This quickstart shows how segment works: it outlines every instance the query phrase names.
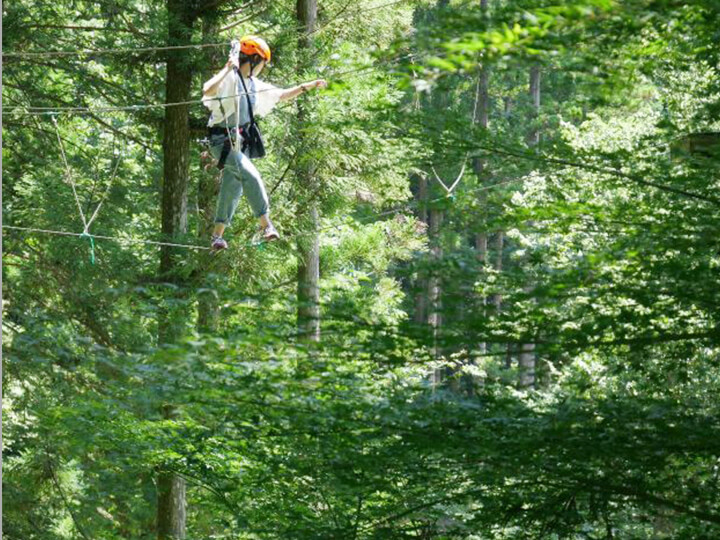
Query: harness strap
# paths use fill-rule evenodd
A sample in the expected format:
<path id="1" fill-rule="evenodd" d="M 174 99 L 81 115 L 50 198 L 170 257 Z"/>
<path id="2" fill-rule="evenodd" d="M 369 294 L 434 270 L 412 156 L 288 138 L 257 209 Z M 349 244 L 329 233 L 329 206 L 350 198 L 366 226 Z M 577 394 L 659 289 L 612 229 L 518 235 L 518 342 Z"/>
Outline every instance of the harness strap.
<path id="1" fill-rule="evenodd" d="M 223 146 L 218 160 L 217 167 L 221 171 L 223 170 L 228 156 L 233 147 L 233 143 L 230 131 L 227 127 L 208 126 L 208 137 L 220 134 L 226 135 L 223 141 Z M 237 138 L 242 137 L 243 128 L 239 126 L 239 117 L 240 113 L 239 100 L 240 96 L 238 92 L 236 99 L 235 114 L 236 120 L 235 133 Z M 239 77 L 242 84 L 248 105 L 249 113 L 251 120 L 250 124 L 254 123 L 252 107 L 244 80 L 239 70 L 235 67 L 235 71 Z M 221 113 L 225 119 L 225 113 L 220 100 Z M 251 62 L 251 73 L 254 67 Z M 242 151 L 239 147 L 237 151 Z M 245 146 L 243 141 L 243 148 Z"/>
<path id="2" fill-rule="evenodd" d="M 230 137 L 226 137 L 223 142 L 222 150 L 217 164 L 217 168 L 222 171 L 224 169 L 225 163 L 230 152 L 232 147 L 232 143 Z"/>
<path id="3" fill-rule="evenodd" d="M 227 127 L 213 126 L 208 127 L 208 138 L 209 138 L 215 135 L 224 135 L 222 150 L 217 163 L 217 167 L 219 170 L 223 170 L 228 156 L 233 147 L 230 131 Z M 243 131 L 243 127 L 240 127 L 238 132 L 235 135 L 242 138 Z"/>

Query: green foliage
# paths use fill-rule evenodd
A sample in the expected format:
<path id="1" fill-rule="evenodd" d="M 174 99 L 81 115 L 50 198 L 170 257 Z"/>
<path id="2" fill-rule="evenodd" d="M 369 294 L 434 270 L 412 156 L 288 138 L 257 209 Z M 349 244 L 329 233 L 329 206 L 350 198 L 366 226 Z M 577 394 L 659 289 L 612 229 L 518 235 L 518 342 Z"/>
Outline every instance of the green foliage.
<path id="1" fill-rule="evenodd" d="M 87 239 L 3 230 L 4 533 L 14 540 L 155 538 L 157 473 L 172 472 L 187 479 L 188 538 L 713 538 L 719 535 L 720 384 L 718 132 L 718 5 L 713 1 L 604 0 L 491 2 L 488 10 L 467 2 L 351 5 L 335 1 L 321 4 L 314 58 L 299 58 L 294 3 L 199 5 L 192 42 L 220 43 L 235 35 L 263 30 L 275 52 L 268 80 L 282 87 L 320 76 L 332 82 L 327 92 L 308 95 L 303 123 L 292 105 L 283 105 L 262 123 L 270 152 L 258 165 L 272 194 L 273 217 L 285 240 L 259 249 L 251 244 L 255 221 L 243 202 L 228 236 L 234 249 L 220 256 L 182 250 L 182 286 L 158 277 L 158 247 L 143 242 L 160 236 L 163 108 L 56 115 L 57 121 L 12 107 L 117 106 L 164 102 L 164 51 L 4 58 L 3 224 L 81 233 L 83 228 L 57 138 L 61 140 L 85 216 L 102 204 L 89 232 L 122 240 L 96 239 L 96 265 L 89 264 Z M 4 52 L 153 47 L 165 44 L 168 18 L 164 4 L 127 2 L 11 3 L 4 7 Z M 307 342 L 297 329 L 296 245 L 309 237 L 303 213 L 316 200 L 321 214 L 321 342 Z M 215 180 L 201 170 L 198 144 L 192 150 L 188 234 L 173 241 L 205 245 L 201 186 Z M 189 54 L 198 100 L 202 81 L 224 62 L 224 47 Z M 488 130 L 478 125 L 478 77 L 482 69 L 489 76 Z M 541 69 L 541 106 L 537 110 L 527 91 L 530 65 Z M 195 102 L 188 117 L 195 140 L 203 137 L 205 108 Z M 176 317 L 180 339 L 160 345 L 159 322 Z M 428 325 L 431 282 L 440 289 L 439 326 Z M 528 343 L 533 345 L 535 385 L 523 384 Z M 309 166 L 320 189 L 310 194 L 296 179 Z M 218 327 L 201 322 L 207 305 L 217 306 Z M 460 180 L 450 196 L 433 175 L 449 184 Z M 300 129 L 313 151 L 300 152 Z M 218 33 L 218 27 L 248 17 L 234 28 Z M 539 145 L 528 144 L 530 132 L 540 132 Z M 444 216 L 435 231 L 427 215 Z M 316 70 L 297 73 L 299 62 Z"/>

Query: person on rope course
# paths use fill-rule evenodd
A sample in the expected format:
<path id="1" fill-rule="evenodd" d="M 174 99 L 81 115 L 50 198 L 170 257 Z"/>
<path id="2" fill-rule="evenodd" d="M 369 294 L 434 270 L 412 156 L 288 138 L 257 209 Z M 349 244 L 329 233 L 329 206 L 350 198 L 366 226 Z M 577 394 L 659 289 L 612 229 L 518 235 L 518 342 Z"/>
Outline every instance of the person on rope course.
<path id="1" fill-rule="evenodd" d="M 327 81 L 320 79 L 304 83 L 291 88 L 283 89 L 262 81 L 258 77 L 271 58 L 271 50 L 262 38 L 250 35 L 233 42 L 233 49 L 224 68 L 203 85 L 203 103 L 211 112 L 208 124 L 208 137 L 211 154 L 222 171 L 222 180 L 218 199 L 211 244 L 213 250 L 224 250 L 229 246 L 223 236 L 225 230 L 230 224 L 241 197 L 244 192 L 254 213 L 259 220 L 261 237 L 266 241 L 276 240 L 279 236 L 269 217 L 269 201 L 263 181 L 251 158 L 264 156 L 261 138 L 258 144 L 259 133 L 254 121 L 254 115 L 262 116 L 270 112 L 278 102 L 293 99 L 308 90 L 327 87 Z"/>

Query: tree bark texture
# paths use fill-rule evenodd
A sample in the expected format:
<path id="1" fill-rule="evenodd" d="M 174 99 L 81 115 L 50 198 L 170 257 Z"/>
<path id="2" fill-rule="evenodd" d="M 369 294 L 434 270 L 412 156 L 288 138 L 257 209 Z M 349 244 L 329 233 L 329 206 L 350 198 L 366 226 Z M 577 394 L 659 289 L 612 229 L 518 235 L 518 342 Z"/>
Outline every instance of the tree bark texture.
<path id="1" fill-rule="evenodd" d="M 158 540 L 173 540 L 185 538 L 186 510 L 186 484 L 184 479 L 174 473 L 169 472 L 159 474 L 157 479 L 158 485 Z"/>
<path id="2" fill-rule="evenodd" d="M 318 225 L 319 213 L 316 205 L 312 204 L 308 209 L 306 214 L 307 232 L 306 238 L 298 240 L 299 261 L 297 278 L 298 282 L 297 292 L 298 306 L 298 326 L 301 336 L 305 339 L 312 341 L 320 341 L 320 309 L 319 286 L 319 240 Z"/>
<path id="3" fill-rule="evenodd" d="M 319 210 L 315 200 L 319 186 L 310 163 L 300 152 L 297 171 L 300 185 L 305 187 L 303 195 L 307 202 L 298 212 L 302 214 L 298 222 L 305 225 L 305 231 L 299 236 L 297 244 L 298 254 L 297 293 L 298 305 L 297 319 L 299 332 L 305 340 L 320 341 L 319 246 Z M 314 32 L 317 18 L 317 0 L 297 0 L 296 13 L 299 28 L 298 43 L 300 62 L 298 72 L 303 72 L 312 58 L 313 44 L 312 36 Z M 301 148 L 309 148 L 312 142 L 302 135 L 302 125 L 306 120 L 307 114 L 304 101 L 298 103 L 298 117 Z"/>
<path id="4" fill-rule="evenodd" d="M 481 216 L 480 231 L 476 234 L 475 241 L 476 256 L 484 273 L 488 258 L 487 203 L 488 198 L 487 191 L 483 189 L 478 194 Z M 489 126 L 489 76 L 487 66 L 483 66 L 480 72 L 476 90 L 477 110 L 476 122 L 483 130 L 487 130 Z M 485 161 L 476 156 L 473 160 L 473 168 L 480 188 L 488 185 L 489 180 Z M 479 299 L 482 316 L 486 316 L 487 297 L 483 296 Z M 476 348 L 481 355 L 486 353 L 488 345 L 484 342 L 479 342 Z M 487 0 L 483 0 L 481 7 L 487 10 Z"/>
<path id="5" fill-rule="evenodd" d="M 220 182 L 219 175 L 211 156 L 206 156 L 206 162 L 212 163 L 209 171 L 204 170 L 204 162 L 201 158 L 197 197 L 198 205 L 198 236 L 200 243 L 207 243 L 210 239 L 214 223 L 215 208 Z M 197 328 L 200 333 L 212 333 L 217 329 L 219 320 L 219 307 L 216 295 L 205 292 L 198 295 L 198 313 Z M 219 49 L 211 48 L 204 48 L 203 53 L 203 62 L 205 69 L 202 75 L 202 80 L 208 80 L 214 73 L 214 67 L 222 64 L 224 56 Z M 209 43 L 216 39 L 219 29 L 218 19 L 214 17 L 205 17 L 202 28 L 203 36 L 203 42 Z M 207 265 L 201 265 L 198 271 L 198 277 L 201 281 L 207 274 Z M 213 256 L 202 251 L 200 257 L 205 258 Z"/>
<path id="6" fill-rule="evenodd" d="M 487 190 L 483 189 L 478 194 L 481 216 L 480 229 L 475 238 L 475 248 L 476 256 L 481 268 L 481 273 L 485 273 L 488 260 L 488 240 L 487 221 L 488 197 Z M 489 70 L 487 65 L 483 65 L 480 71 L 476 91 L 477 115 L 474 120 L 484 131 L 488 131 L 490 106 L 489 93 Z M 485 161 L 478 157 L 474 157 L 472 162 L 474 172 L 477 178 L 478 186 L 482 188 L 490 183 Z M 479 306 L 483 320 L 487 315 L 487 297 L 483 295 L 479 300 Z M 480 5 L 484 17 L 488 16 L 489 0 L 481 0 Z M 484 355 L 487 351 L 487 343 L 483 341 L 477 344 L 478 355 Z"/>
<path id="7" fill-rule="evenodd" d="M 165 107 L 163 146 L 163 173 L 161 218 L 163 238 L 167 241 L 177 240 L 187 232 L 187 205 L 189 178 L 190 150 L 189 109 L 187 105 Z M 192 88 L 192 71 L 190 52 L 182 50 L 167 51 L 166 86 L 166 103 L 190 101 Z M 172 45 L 189 42 L 193 19 L 182 0 L 168 0 L 168 44 Z M 182 331 L 184 316 L 181 309 L 167 307 L 169 303 L 161 310 L 159 329 L 159 342 L 164 343 L 175 342 Z M 177 259 L 186 255 L 175 248 L 164 246 L 161 248 L 160 277 L 163 281 L 179 284 L 180 278 L 177 272 Z"/>
<path id="8" fill-rule="evenodd" d="M 500 230 L 495 234 L 493 246 L 495 253 L 494 270 L 499 273 L 502 272 L 503 268 L 504 240 L 504 230 Z M 492 301 L 497 314 L 502 310 L 502 296 L 500 293 L 493 295 Z"/>
<path id="9" fill-rule="evenodd" d="M 162 190 L 162 232 L 165 239 L 187 233 L 187 201 L 189 178 L 190 148 L 189 149 L 190 136 L 188 119 L 189 113 L 189 105 L 165 107 L 163 147 L 164 165 L 164 178 Z M 190 54 L 187 50 L 168 51 L 166 83 L 166 102 L 171 103 L 189 101 L 191 97 L 192 85 L 192 72 Z M 192 24 L 192 15 L 185 10 L 186 3 L 181 0 L 168 0 L 169 30 L 169 45 L 189 42 Z M 161 253 L 161 273 L 173 273 L 173 250 L 164 247 Z"/>
<path id="10" fill-rule="evenodd" d="M 164 171 L 162 191 L 162 231 L 165 238 L 172 239 L 187 232 L 187 201 L 190 157 L 189 106 L 183 105 L 165 108 L 164 134 L 163 141 Z M 175 474 L 164 472 L 157 477 L 157 536 L 159 540 L 180 540 L 185 538 L 186 520 L 185 480 Z M 166 103 L 190 101 L 192 88 L 192 69 L 189 50 L 168 51 L 166 79 Z M 189 42 L 192 32 L 193 16 L 189 5 L 182 0 L 168 0 L 168 45 L 175 45 Z M 159 343 L 173 343 L 180 337 L 186 316 L 177 309 L 163 309 L 160 314 L 159 327 Z M 160 271 L 162 279 L 178 283 L 177 266 L 178 254 L 164 245 L 161 252 Z M 163 415 L 168 418 L 174 414 L 172 406 L 166 406 Z"/>
<path id="11" fill-rule="evenodd" d="M 537 146 L 540 141 L 540 132 L 535 123 L 539 115 L 540 103 L 540 81 L 541 77 L 540 66 L 534 64 L 530 69 L 529 90 L 533 113 L 532 116 L 532 127 L 528 135 L 527 142 L 529 146 Z"/>
<path id="12" fill-rule="evenodd" d="M 443 352 L 441 336 L 443 319 L 442 314 L 442 279 L 440 272 L 443 256 L 443 249 L 440 232 L 444 216 L 444 210 L 432 204 L 429 209 L 428 232 L 430 247 L 430 254 L 429 273 L 427 287 L 427 323 L 431 330 L 433 354 L 434 358 L 439 358 Z M 440 88 L 430 96 L 430 105 L 433 112 L 447 110 L 450 102 L 450 93 Z M 431 377 L 433 385 L 439 385 L 445 376 L 444 370 L 436 370 Z M 437 5 L 441 10 L 449 6 L 449 0 L 438 0 Z M 428 199 L 433 196 L 432 189 L 428 189 Z M 440 154 L 434 157 L 442 157 Z"/>
<path id="13" fill-rule="evenodd" d="M 432 265 L 433 270 L 428 281 L 428 317 L 427 321 L 432 331 L 433 347 L 434 357 L 439 358 L 442 352 L 440 341 L 440 334 L 442 325 L 441 300 L 442 292 L 441 277 L 438 272 L 443 255 L 440 234 L 440 229 L 443 219 L 443 211 L 439 209 L 431 209 L 430 214 L 429 232 L 430 236 Z M 442 373 L 436 373 L 434 379 L 435 384 L 441 382 L 442 377 Z"/>
<path id="14" fill-rule="evenodd" d="M 521 388 L 531 388 L 535 386 L 535 352 L 534 354 L 535 344 L 531 343 L 522 344 L 519 359 L 519 369 L 520 375 L 519 384 Z"/>
<path id="15" fill-rule="evenodd" d="M 489 79 L 488 68 L 484 66 L 481 70 L 476 90 L 477 110 L 476 122 L 483 130 L 487 130 L 489 126 Z M 478 259 L 484 264 L 487 260 L 487 233 L 485 219 L 483 217 L 482 229 L 476 236 L 476 247 Z M 479 157 L 474 157 L 472 162 L 474 171 L 478 181 L 479 186 L 486 186 L 488 179 L 485 161 Z M 483 216 L 486 216 L 487 198 L 487 192 L 483 189 L 479 194 Z"/>
<path id="16" fill-rule="evenodd" d="M 536 125 L 536 120 L 539 115 L 540 103 L 540 78 L 541 74 L 539 65 L 533 65 L 530 69 L 529 92 L 532 105 L 533 113 L 531 121 L 532 125 L 527 141 L 529 146 L 535 146 L 539 144 L 540 138 L 540 132 Z M 519 358 L 519 375 L 520 373 L 519 386 L 522 388 L 531 388 L 535 386 L 536 382 L 536 378 L 535 374 L 536 368 L 535 343 L 526 343 L 521 346 Z M 526 291 L 531 290 L 528 284 Z"/>
<path id="17" fill-rule="evenodd" d="M 427 306 L 427 281 L 424 272 L 422 271 L 418 273 L 414 286 L 415 287 L 414 306 L 414 322 L 418 324 L 425 324 L 426 320 Z M 418 187 L 416 198 L 418 205 L 418 220 L 424 224 L 426 231 L 428 228 L 428 212 L 427 208 L 428 192 L 428 181 L 425 175 L 417 175 Z"/>

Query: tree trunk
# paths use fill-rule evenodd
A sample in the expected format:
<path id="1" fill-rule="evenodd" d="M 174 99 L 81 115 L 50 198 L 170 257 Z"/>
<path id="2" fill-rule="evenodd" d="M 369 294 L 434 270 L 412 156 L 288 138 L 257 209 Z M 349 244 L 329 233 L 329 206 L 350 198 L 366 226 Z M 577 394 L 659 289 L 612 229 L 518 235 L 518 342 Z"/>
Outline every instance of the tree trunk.
<path id="1" fill-rule="evenodd" d="M 534 350 L 536 346 L 532 343 L 526 343 L 521 346 L 521 350 L 519 358 L 519 367 L 520 375 L 519 384 L 521 388 L 533 388 L 535 385 L 535 355 Z"/>
<path id="2" fill-rule="evenodd" d="M 441 296 L 442 292 L 441 279 L 439 273 L 439 267 L 443 254 L 440 236 L 440 229 L 443 219 L 443 211 L 438 209 L 431 209 L 430 214 L 429 232 L 431 245 L 432 268 L 430 277 L 428 281 L 428 317 L 427 321 L 432 331 L 433 349 L 433 354 L 435 358 L 441 357 L 442 349 L 440 339 L 440 334 L 442 325 L 441 304 Z M 443 375 L 442 371 L 436 371 L 433 376 L 433 383 L 437 385 L 442 381 Z"/>
<path id="3" fill-rule="evenodd" d="M 197 232 L 200 243 L 209 243 L 214 223 L 215 208 L 219 189 L 219 179 L 217 167 L 212 166 L 208 172 L 204 170 L 203 165 L 207 162 L 213 162 L 211 156 L 207 156 L 206 161 L 201 160 L 201 168 L 198 186 L 198 223 Z M 216 331 L 219 320 L 219 309 L 217 296 L 208 291 L 198 295 L 198 313 L 197 328 L 199 333 L 211 333 Z M 203 63 L 205 67 L 202 78 L 207 81 L 214 73 L 214 66 L 222 65 L 224 56 L 219 49 L 208 47 L 203 50 Z M 217 16 L 204 17 L 202 30 L 203 34 L 203 42 L 209 43 L 217 39 L 219 27 Z M 204 264 L 198 270 L 198 277 L 200 281 L 206 274 Z M 213 256 L 203 252 L 200 257 L 205 258 Z"/>
<path id="4" fill-rule="evenodd" d="M 186 105 L 165 107 L 164 135 L 163 142 L 164 172 L 162 194 L 162 232 L 164 237 L 169 238 L 187 233 L 187 202 L 190 154 L 189 149 L 190 136 L 188 118 L 190 108 Z M 190 64 L 190 54 L 185 50 L 168 51 L 166 82 L 166 102 L 181 102 L 190 100 L 191 96 L 192 70 Z M 192 15 L 186 12 L 185 3 L 181 0 L 168 0 L 169 32 L 168 41 L 169 45 L 185 42 L 191 38 Z M 161 273 L 171 276 L 174 267 L 174 250 L 165 248 L 161 251 Z"/>
<path id="5" fill-rule="evenodd" d="M 184 479 L 174 473 L 162 473 L 158 475 L 157 483 L 158 499 L 158 538 L 171 540 L 181 539 L 185 539 L 186 507 L 186 484 Z"/>
<path id="6" fill-rule="evenodd" d="M 319 255 L 319 214 L 317 202 L 318 183 L 307 157 L 300 154 L 298 162 L 298 171 L 299 185 L 304 186 L 304 196 L 308 202 L 299 211 L 302 215 L 299 221 L 305 225 L 305 233 L 300 236 L 297 243 L 298 253 L 297 295 L 298 303 L 297 319 L 299 332 L 304 339 L 312 341 L 320 341 Z M 296 15 L 299 25 L 298 45 L 300 58 L 298 72 L 303 72 L 312 58 L 313 44 L 312 35 L 315 29 L 317 14 L 317 0 L 297 0 Z M 305 102 L 300 101 L 298 105 L 299 110 L 298 115 L 300 142 L 301 147 L 309 148 L 313 142 L 302 135 L 302 127 L 307 115 Z"/>
<path id="7" fill-rule="evenodd" d="M 521 346 L 519 358 L 519 367 L 520 377 L 519 384 L 521 388 L 530 388 L 535 386 L 536 382 L 535 372 L 536 368 L 535 343 L 526 343 Z M 527 140 L 529 146 L 535 146 L 539 144 L 540 138 L 540 133 L 536 123 L 537 118 L 539 114 L 540 102 L 540 67 L 537 65 L 533 65 L 530 70 L 530 94 L 533 110 L 532 126 L 529 134 Z M 526 291 L 532 290 L 528 284 Z"/>
<path id="8" fill-rule="evenodd" d="M 500 230 L 496 238 L 496 257 L 495 268 L 499 273 L 502 269 L 502 257 L 504 246 L 504 231 Z M 514 102 L 512 96 L 505 96 L 503 99 L 503 117 L 509 122 L 513 113 Z M 508 370 L 512 365 L 516 347 L 512 344 L 506 344 L 505 355 L 505 366 Z M 496 294 L 493 298 L 493 302 L 496 312 L 500 312 L 502 308 L 502 295 Z"/>
<path id="9" fill-rule="evenodd" d="M 487 190 L 481 189 L 478 196 L 480 211 L 480 217 L 479 230 L 475 236 L 474 246 L 477 260 L 480 266 L 480 273 L 485 274 L 488 260 L 488 242 L 487 219 L 488 197 Z M 487 65 L 483 65 L 480 70 L 476 90 L 475 100 L 477 105 L 474 118 L 475 123 L 486 133 L 489 126 L 489 112 L 490 108 L 489 93 L 489 70 Z M 482 188 L 489 185 L 489 177 L 485 161 L 479 157 L 473 157 L 472 166 L 478 182 L 478 187 Z M 471 343 L 470 347 L 475 349 L 480 357 L 487 353 L 487 344 L 484 340 L 476 344 Z M 479 308 L 483 321 L 487 315 L 487 297 L 483 295 L 479 299 Z M 481 0 L 480 6 L 484 16 L 487 17 L 488 6 L 488 0 Z"/>
<path id="10" fill-rule="evenodd" d="M 299 261 L 297 278 L 298 282 L 297 294 L 298 304 L 298 326 L 301 336 L 305 339 L 312 341 L 320 341 L 319 275 L 319 240 L 318 225 L 319 213 L 316 205 L 312 203 L 305 216 L 307 238 L 299 238 L 298 243 Z"/>
<path id="11" fill-rule="evenodd" d="M 428 280 L 427 297 L 427 322 L 431 329 L 433 353 L 434 358 L 439 358 L 442 353 L 441 331 L 442 327 L 441 303 L 442 293 L 442 284 L 439 269 L 443 255 L 440 233 L 440 228 L 444 217 L 443 210 L 432 207 L 429 211 L 429 225 L 428 229 L 431 252 L 430 274 Z M 446 110 L 449 103 L 449 94 L 445 92 L 436 92 L 431 100 L 431 106 L 436 110 L 441 111 Z M 444 375 L 443 370 L 435 370 L 432 376 L 432 385 L 439 385 L 442 381 Z M 438 0 L 437 6 L 442 9 L 449 7 L 449 0 Z"/>
<path id="12" fill-rule="evenodd" d="M 533 119 L 533 125 L 528 136 L 527 142 L 529 146 L 537 146 L 540 141 L 540 132 L 535 123 L 539 115 L 540 103 L 540 67 L 537 65 L 532 65 L 530 69 L 529 91 L 533 110 L 532 121 Z"/>
<path id="13" fill-rule="evenodd" d="M 504 230 L 499 230 L 496 234 L 494 240 L 495 259 L 494 264 L 494 268 L 498 273 L 502 272 L 503 268 L 504 240 Z M 502 296 L 500 293 L 493 295 L 493 304 L 497 313 L 501 312 L 502 304 Z"/>
<path id="14" fill-rule="evenodd" d="M 157 495 L 158 501 L 157 518 L 158 540 L 177 540 L 185 538 L 186 520 L 186 480 L 173 472 L 162 471 L 157 478 Z M 171 405 L 163 407 L 163 416 L 169 419 L 177 416 L 177 408 Z"/>
<path id="15" fill-rule="evenodd" d="M 415 281 L 414 322 L 418 324 L 425 324 L 427 315 L 427 282 L 424 272 L 420 272 Z M 418 204 L 418 218 L 425 226 L 426 231 L 428 227 L 428 212 L 427 208 L 428 194 L 428 181 L 426 175 L 418 175 L 418 189 L 416 197 Z"/>
<path id="16" fill-rule="evenodd" d="M 164 137 L 163 141 L 164 171 L 162 193 L 162 230 L 164 238 L 173 239 L 187 233 L 187 200 L 189 177 L 190 136 L 188 118 L 190 108 L 186 105 L 165 107 Z M 185 481 L 175 473 L 163 472 L 157 476 L 157 536 L 159 540 L 176 540 L 185 538 L 186 518 Z M 192 86 L 192 69 L 189 50 L 168 51 L 166 82 L 166 103 L 190 101 Z M 168 46 L 190 42 L 193 17 L 186 3 L 181 0 L 168 0 Z M 162 309 L 158 327 L 160 343 L 174 343 L 181 337 L 186 316 L 177 308 Z M 160 271 L 162 279 L 179 285 L 181 280 L 177 272 L 178 252 L 164 245 L 161 252 Z M 174 416 L 174 407 L 167 405 L 162 414 L 167 418 Z"/>
<path id="17" fill-rule="evenodd" d="M 482 66 L 480 73 L 476 92 L 477 108 L 477 115 L 476 122 L 485 132 L 489 125 L 489 94 L 488 90 L 489 82 L 488 67 Z M 480 230 L 476 235 L 475 242 L 476 256 L 484 271 L 485 266 L 488 260 L 487 208 L 487 190 L 480 190 L 479 195 L 481 218 Z M 485 162 L 476 156 L 473 160 L 473 169 L 475 173 L 480 187 L 487 186 L 489 180 Z M 486 316 L 487 297 L 483 296 L 479 299 L 483 317 Z M 484 341 L 479 343 L 477 347 L 479 354 L 484 355 L 488 348 Z M 487 10 L 487 0 L 483 0 L 481 7 Z"/>

